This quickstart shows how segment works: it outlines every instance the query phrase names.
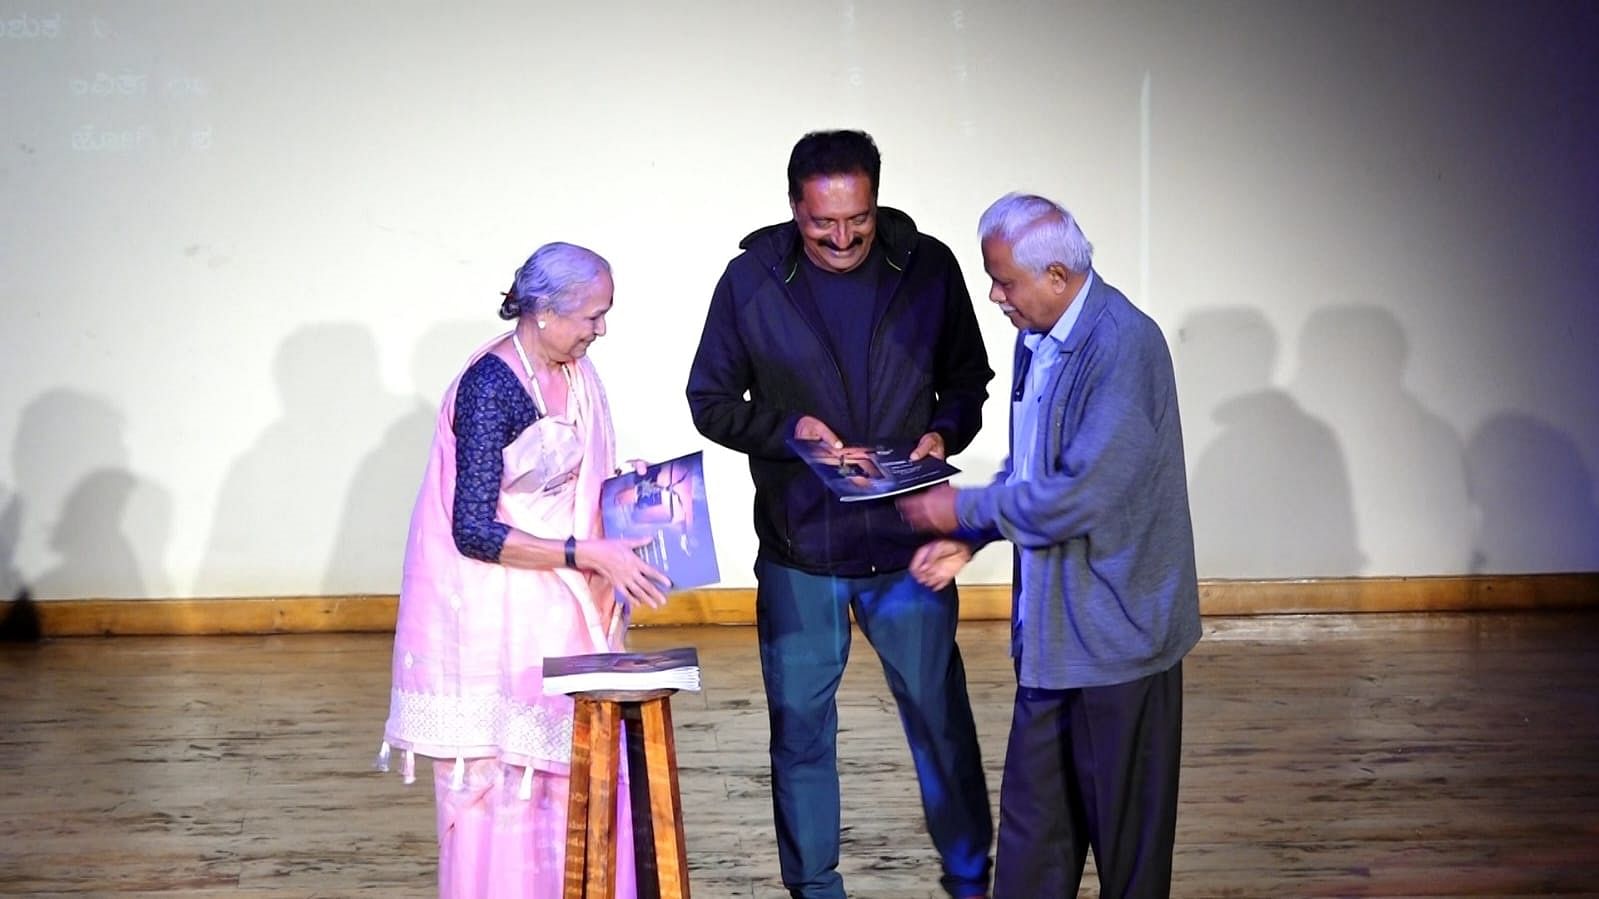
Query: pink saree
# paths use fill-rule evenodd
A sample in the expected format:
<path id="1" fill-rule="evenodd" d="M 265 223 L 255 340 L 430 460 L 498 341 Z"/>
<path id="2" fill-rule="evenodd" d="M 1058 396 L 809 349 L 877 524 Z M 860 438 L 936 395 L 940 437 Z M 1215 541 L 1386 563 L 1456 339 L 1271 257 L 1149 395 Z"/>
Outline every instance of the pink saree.
<path id="1" fill-rule="evenodd" d="M 562 889 L 572 713 L 571 699 L 542 691 L 542 660 L 549 656 L 620 650 L 627 621 L 608 581 L 579 571 L 519 569 L 469 559 L 457 550 L 451 533 L 456 450 L 453 426 L 457 380 L 444 395 L 427 469 L 413 512 L 404 563 L 392 666 L 391 706 L 379 765 L 386 768 L 391 747 L 401 750 L 404 782 L 415 781 L 415 754 L 432 757 L 438 817 L 440 896 L 446 899 L 560 899 Z M 601 537 L 598 503 L 601 484 L 615 465 L 614 436 L 606 394 L 591 363 L 585 357 L 572 364 L 566 415 L 542 417 L 505 450 L 497 519 L 534 536 L 557 539 Z M 630 816 L 624 788 L 618 792 L 618 897 L 635 896 Z M 498 342 L 499 338 L 475 352 L 468 367 Z"/>

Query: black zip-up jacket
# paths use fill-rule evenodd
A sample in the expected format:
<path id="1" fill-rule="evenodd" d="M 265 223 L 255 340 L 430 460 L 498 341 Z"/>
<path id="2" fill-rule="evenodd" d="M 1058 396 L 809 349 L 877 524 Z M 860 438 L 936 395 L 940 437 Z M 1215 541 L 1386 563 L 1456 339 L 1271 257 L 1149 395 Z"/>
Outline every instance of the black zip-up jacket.
<path id="1" fill-rule="evenodd" d="M 862 368 L 838 364 L 820 312 L 798 268 L 803 251 L 797 226 L 791 221 L 757 230 L 739 243 L 744 252 L 729 263 L 713 294 L 685 392 L 696 427 L 708 439 L 747 455 L 755 488 L 754 521 L 761 558 L 818 575 L 859 576 L 903 570 L 924 538 L 902 521 L 891 499 L 842 503 L 786 444 L 800 416 L 811 415 L 828 425 L 848 444 L 913 444 L 929 431 L 939 432 L 951 457 L 968 446 L 978 431 L 992 371 L 960 267 L 947 245 L 919 232 L 907 214 L 884 206 L 878 210 L 875 241 L 883 256 L 867 371 L 869 421 L 854 421 L 845 384 L 846 372 Z"/>

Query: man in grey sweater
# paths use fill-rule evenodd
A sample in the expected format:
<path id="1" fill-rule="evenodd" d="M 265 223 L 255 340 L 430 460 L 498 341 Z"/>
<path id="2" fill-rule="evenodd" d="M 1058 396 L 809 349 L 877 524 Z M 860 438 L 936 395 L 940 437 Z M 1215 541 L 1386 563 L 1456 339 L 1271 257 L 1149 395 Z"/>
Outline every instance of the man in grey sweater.
<path id="1" fill-rule="evenodd" d="M 1018 684 L 1003 776 L 994 899 L 1076 895 L 1088 850 L 1093 849 L 1103 896 L 1169 896 L 1177 804 L 1182 712 L 1181 660 L 1201 637 L 1197 582 L 1174 373 L 1168 347 L 1157 325 L 1092 270 L 1092 248 L 1068 210 L 1042 197 L 1011 193 L 985 211 L 979 228 L 991 299 L 1020 331 L 1015 349 L 1010 455 L 988 487 L 965 489 L 943 486 L 901 498 L 899 511 L 914 527 L 939 536 L 917 551 L 911 572 L 931 588 L 949 582 L 982 544 L 1004 538 L 1014 546 L 1012 653 Z"/>

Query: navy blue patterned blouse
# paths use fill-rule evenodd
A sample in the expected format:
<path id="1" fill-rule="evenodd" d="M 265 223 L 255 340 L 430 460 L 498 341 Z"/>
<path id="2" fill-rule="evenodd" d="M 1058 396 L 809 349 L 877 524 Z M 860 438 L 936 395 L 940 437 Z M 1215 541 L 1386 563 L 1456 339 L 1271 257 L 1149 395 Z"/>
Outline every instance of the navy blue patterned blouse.
<path id="1" fill-rule="evenodd" d="M 541 417 L 538 409 L 514 372 L 501 358 L 489 352 L 471 365 L 461 377 L 456 396 L 453 427 L 456 439 L 456 479 L 453 509 L 453 541 L 464 556 L 487 562 L 497 562 L 510 528 L 495 518 L 504 466 L 503 451 L 528 427 Z"/>

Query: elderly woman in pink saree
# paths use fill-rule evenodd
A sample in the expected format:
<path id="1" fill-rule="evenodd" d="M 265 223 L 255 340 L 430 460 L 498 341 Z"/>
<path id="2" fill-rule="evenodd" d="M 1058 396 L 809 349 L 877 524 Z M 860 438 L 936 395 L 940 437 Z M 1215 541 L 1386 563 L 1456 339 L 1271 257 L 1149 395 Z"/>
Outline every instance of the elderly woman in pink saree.
<path id="1" fill-rule="evenodd" d="M 440 896 L 449 899 L 553 899 L 562 893 L 572 701 L 542 690 L 543 657 L 620 650 L 631 604 L 660 605 L 668 580 L 631 551 L 644 541 L 603 540 L 598 506 L 601 482 L 615 470 L 614 434 L 606 394 L 585 350 L 605 332 L 614 290 L 608 263 L 590 250 L 559 242 L 539 248 L 520 269 L 499 313 L 516 327 L 478 350 L 445 394 L 423 483 L 413 511 L 405 558 L 393 659 L 393 687 L 379 767 L 398 749 L 406 783 L 415 780 L 415 755 L 432 758 L 437 810 Z M 626 790 L 618 806 L 618 897 L 635 895 Z"/>

